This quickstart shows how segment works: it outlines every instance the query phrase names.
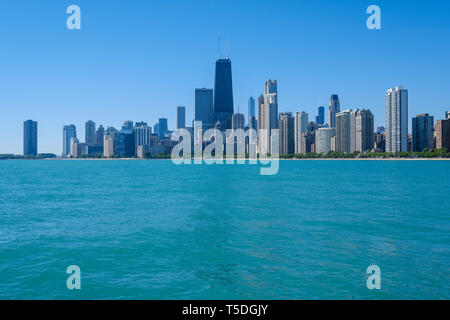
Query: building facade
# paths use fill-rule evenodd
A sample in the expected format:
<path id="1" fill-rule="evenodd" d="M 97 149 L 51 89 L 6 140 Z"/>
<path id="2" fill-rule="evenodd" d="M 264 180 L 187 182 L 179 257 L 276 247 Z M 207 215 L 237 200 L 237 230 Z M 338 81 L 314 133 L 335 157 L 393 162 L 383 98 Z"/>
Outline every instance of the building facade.
<path id="1" fill-rule="evenodd" d="M 76 126 L 72 124 L 71 125 L 67 125 L 63 127 L 63 150 L 62 155 L 63 157 L 67 157 L 71 155 L 71 139 L 77 137 L 76 130 Z"/>
<path id="2" fill-rule="evenodd" d="M 182 129 L 186 127 L 186 108 L 183 106 L 178 106 L 177 109 L 177 129 Z"/>
<path id="3" fill-rule="evenodd" d="M 421 152 L 426 149 L 430 150 L 433 149 L 434 135 L 434 117 L 427 114 L 420 114 L 413 118 L 412 119 L 412 150 L 415 152 Z"/>
<path id="4" fill-rule="evenodd" d="M 232 130 L 236 130 L 240 129 L 245 130 L 245 117 L 244 115 L 240 113 L 237 113 L 233 115 L 232 120 Z"/>
<path id="5" fill-rule="evenodd" d="M 352 110 L 346 110 L 336 114 L 336 145 L 335 147 L 337 152 L 346 153 L 351 153 L 351 136 Z"/>
<path id="6" fill-rule="evenodd" d="M 256 114 L 255 113 L 255 99 L 252 97 L 250 97 L 248 101 L 248 118 L 249 128 L 250 126 L 250 119 L 251 117 L 255 118 Z"/>
<path id="7" fill-rule="evenodd" d="M 446 112 L 446 119 L 444 120 L 438 120 L 436 123 L 436 149 L 446 149 L 448 153 L 449 151 L 450 153 L 450 112 Z"/>
<path id="8" fill-rule="evenodd" d="M 88 145 L 96 145 L 97 140 L 96 137 L 96 123 L 91 120 L 90 120 L 85 123 L 85 143 Z"/>
<path id="9" fill-rule="evenodd" d="M 295 154 L 300 154 L 302 149 L 302 134 L 306 132 L 308 129 L 308 114 L 305 112 L 296 112 L 294 120 L 294 149 Z"/>
<path id="10" fill-rule="evenodd" d="M 326 154 L 332 151 L 332 139 L 335 135 L 335 128 L 331 128 L 324 127 L 320 128 L 316 131 L 315 141 L 316 151 L 318 153 Z"/>
<path id="11" fill-rule="evenodd" d="M 386 152 L 392 153 L 399 152 L 408 152 L 408 91 L 399 86 L 388 90 L 386 94 Z"/>
<path id="12" fill-rule="evenodd" d="M 201 121 L 203 130 L 205 131 L 211 128 L 213 128 L 214 124 L 214 100 L 213 89 L 202 88 L 200 89 L 195 89 L 195 121 L 197 122 Z"/>
<path id="13" fill-rule="evenodd" d="M 285 113 L 280 113 L 279 117 L 280 117 L 279 124 L 280 134 L 279 132 L 280 140 L 280 154 L 294 154 L 295 150 L 294 127 L 294 118 L 291 112 L 283 112 Z"/>
<path id="14" fill-rule="evenodd" d="M 361 153 L 369 152 L 373 149 L 374 143 L 374 116 L 372 112 L 366 108 L 362 110 L 356 110 L 354 113 L 355 127 L 355 132 L 351 131 L 351 135 L 355 135 L 354 139 L 355 141 L 355 148 L 351 149 L 351 153 L 357 151 Z"/>
<path id="15" fill-rule="evenodd" d="M 233 95 L 232 75 L 231 60 L 227 58 L 228 59 L 221 59 L 219 58 L 216 62 L 215 75 L 214 98 L 214 122 L 219 122 L 223 129 L 231 129 L 232 124 L 231 123 L 234 112 Z"/>
<path id="16" fill-rule="evenodd" d="M 316 118 L 316 123 L 319 125 L 324 125 L 325 123 L 325 108 L 323 106 L 319 106 L 321 107 L 318 107 L 318 114 Z"/>
<path id="17" fill-rule="evenodd" d="M 329 127 L 331 128 L 335 128 L 336 126 L 336 116 L 340 111 L 340 104 L 338 95 L 335 94 L 331 96 L 329 106 Z"/>
<path id="18" fill-rule="evenodd" d="M 38 123 L 32 120 L 28 120 L 24 122 L 23 127 L 23 153 L 25 156 L 30 155 L 37 155 L 38 153 Z"/>

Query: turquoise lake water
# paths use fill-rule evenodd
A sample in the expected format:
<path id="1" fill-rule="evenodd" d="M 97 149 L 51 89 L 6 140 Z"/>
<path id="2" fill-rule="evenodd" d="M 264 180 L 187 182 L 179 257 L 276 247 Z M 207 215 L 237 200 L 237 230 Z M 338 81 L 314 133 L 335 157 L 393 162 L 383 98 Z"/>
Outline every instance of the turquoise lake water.
<path id="1" fill-rule="evenodd" d="M 279 175 L 260 177 L 258 165 L 175 165 L 170 161 L 0 161 L 0 299 L 450 299 L 450 161 L 281 161 Z M 70 264 L 81 267 L 81 290 L 68 290 L 66 269 Z M 377 264 L 381 269 L 381 290 L 368 290 L 366 268 Z"/>

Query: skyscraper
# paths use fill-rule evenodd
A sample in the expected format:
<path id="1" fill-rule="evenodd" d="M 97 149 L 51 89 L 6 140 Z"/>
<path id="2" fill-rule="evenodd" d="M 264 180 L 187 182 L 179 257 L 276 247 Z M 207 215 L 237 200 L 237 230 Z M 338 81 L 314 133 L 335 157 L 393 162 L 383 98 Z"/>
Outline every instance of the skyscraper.
<path id="1" fill-rule="evenodd" d="M 232 120 L 232 129 L 235 130 L 241 129 L 244 130 L 245 128 L 245 117 L 244 115 L 240 113 L 237 113 L 233 115 Z"/>
<path id="2" fill-rule="evenodd" d="M 294 134 L 294 118 L 291 112 L 283 112 L 285 113 L 280 113 L 279 118 L 280 118 L 279 123 L 280 135 L 280 154 L 294 154 L 295 148 L 294 141 L 295 143 Z"/>
<path id="3" fill-rule="evenodd" d="M 264 95 L 260 95 L 260 96 L 258 99 L 258 110 L 257 127 L 258 131 L 263 128 L 264 124 L 264 123 L 263 119 L 265 119 L 264 108 Z"/>
<path id="4" fill-rule="evenodd" d="M 253 129 L 253 130 L 257 131 L 257 120 L 255 116 L 253 116 L 249 118 L 249 129 Z"/>
<path id="5" fill-rule="evenodd" d="M 294 149 L 295 154 L 300 154 L 302 149 L 301 145 L 303 140 L 302 138 L 302 134 L 306 132 L 308 127 L 308 114 L 305 112 L 298 112 L 295 114 L 294 125 Z"/>
<path id="6" fill-rule="evenodd" d="M 438 120 L 436 123 L 436 149 L 446 149 L 448 153 L 449 151 L 450 153 L 450 112 L 446 112 L 446 119 L 444 120 Z"/>
<path id="7" fill-rule="evenodd" d="M 323 127 L 317 130 L 316 133 L 315 139 L 316 153 L 320 153 L 325 154 L 329 153 L 332 149 L 331 144 L 332 137 L 335 136 L 335 128 L 331 128 Z"/>
<path id="8" fill-rule="evenodd" d="M 403 89 L 402 87 L 397 87 L 388 90 L 386 94 L 386 152 L 392 153 L 399 152 L 408 152 L 408 91 Z"/>
<path id="9" fill-rule="evenodd" d="M 325 108 L 323 106 L 319 106 L 321 107 L 318 107 L 318 116 L 316 118 L 316 123 L 319 125 L 323 125 L 325 122 Z"/>
<path id="10" fill-rule="evenodd" d="M 351 110 L 346 110 L 336 114 L 336 152 L 347 153 L 351 153 L 351 120 L 352 114 Z"/>
<path id="11" fill-rule="evenodd" d="M 114 128 L 110 127 L 105 131 L 104 138 L 104 151 L 103 155 L 108 158 L 113 156 L 114 154 L 114 140 L 116 131 Z"/>
<path id="12" fill-rule="evenodd" d="M 24 122 L 23 127 L 23 153 L 25 156 L 28 155 L 37 155 L 38 145 L 38 125 L 36 121 L 28 120 Z"/>
<path id="13" fill-rule="evenodd" d="M 85 143 L 88 145 L 95 145 L 96 143 L 96 123 L 90 120 L 85 123 Z"/>
<path id="14" fill-rule="evenodd" d="M 336 114 L 340 112 L 340 104 L 339 100 L 338 95 L 332 95 L 330 99 L 329 108 L 329 127 L 331 128 L 335 128 L 336 126 Z"/>
<path id="15" fill-rule="evenodd" d="M 185 118 L 186 108 L 183 106 L 178 106 L 177 109 L 177 129 L 182 129 L 186 127 L 186 122 Z"/>
<path id="16" fill-rule="evenodd" d="M 250 126 L 250 119 L 251 117 L 255 117 L 255 99 L 252 97 L 250 97 L 248 101 L 248 118 L 249 128 Z"/>
<path id="17" fill-rule="evenodd" d="M 232 76 L 231 60 L 229 58 L 225 59 L 221 59 L 220 58 L 216 61 L 215 76 L 214 99 L 214 108 L 215 122 L 220 122 L 222 129 L 231 129 L 232 124 L 231 123 L 232 117 L 234 113 L 233 95 Z"/>
<path id="18" fill-rule="evenodd" d="M 159 140 L 161 140 L 163 139 L 165 135 L 168 130 L 168 123 L 167 118 L 161 118 L 159 119 L 159 123 L 158 130 L 159 128 L 158 135 Z"/>
<path id="19" fill-rule="evenodd" d="M 146 147 L 150 147 L 151 145 L 151 140 L 152 132 L 151 127 L 150 127 L 144 122 L 139 122 L 141 123 L 136 123 L 135 128 L 136 148 L 141 147 L 139 146 Z"/>
<path id="20" fill-rule="evenodd" d="M 96 133 L 96 145 L 102 148 L 103 148 L 104 144 L 104 136 L 105 130 L 103 126 L 101 125 L 100 125 L 97 130 Z"/>
<path id="21" fill-rule="evenodd" d="M 433 116 L 429 116 L 429 114 L 421 114 L 413 118 L 412 121 L 413 146 L 413 152 L 421 152 L 425 149 L 431 150 L 433 148 L 434 132 L 434 120 Z"/>
<path id="22" fill-rule="evenodd" d="M 272 138 L 272 130 L 275 130 L 279 128 L 278 113 L 278 103 L 277 84 L 277 80 L 273 80 L 269 79 L 265 84 L 265 92 L 264 97 L 263 104 L 260 104 L 261 112 L 261 126 L 259 134 L 259 149 L 261 154 L 272 153 L 271 147 L 272 145 L 271 136 Z"/>
<path id="23" fill-rule="evenodd" d="M 213 89 L 201 88 L 203 89 L 195 89 L 195 122 L 202 121 L 202 130 L 206 131 L 214 126 L 214 102 Z"/>
<path id="24" fill-rule="evenodd" d="M 69 156 L 71 153 L 71 139 L 77 137 L 75 125 L 71 124 L 72 125 L 67 125 L 63 127 L 63 149 L 62 156 L 65 157 Z"/>
<path id="25" fill-rule="evenodd" d="M 351 152 L 358 151 L 362 153 L 372 150 L 374 145 L 374 117 L 371 111 L 367 109 L 363 109 L 361 110 L 357 110 L 353 113 L 355 114 L 354 120 L 355 118 L 355 132 L 350 133 L 355 135 L 355 148 L 351 150 Z M 350 127 L 353 128 L 353 126 Z"/>

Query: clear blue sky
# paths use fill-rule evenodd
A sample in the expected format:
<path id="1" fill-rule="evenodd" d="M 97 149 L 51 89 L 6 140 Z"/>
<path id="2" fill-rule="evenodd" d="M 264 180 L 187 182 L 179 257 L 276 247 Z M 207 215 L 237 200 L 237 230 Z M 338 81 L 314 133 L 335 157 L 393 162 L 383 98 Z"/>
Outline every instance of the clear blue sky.
<path id="1" fill-rule="evenodd" d="M 188 123 L 193 119 L 194 87 L 213 87 L 215 60 L 217 56 L 217 34 L 221 33 L 223 55 L 227 46 L 232 60 L 235 104 L 246 115 L 248 97 L 261 95 L 266 80 L 270 77 L 279 80 L 279 111 L 307 111 L 313 120 L 319 103 L 328 105 L 330 94 L 339 93 L 342 108 L 370 108 L 375 114 L 375 125 L 384 125 L 384 92 L 390 87 L 402 85 L 409 90 L 410 116 L 427 112 L 439 119 L 450 109 L 450 1 L 372 1 L 338 0 L 334 1 L 240 0 L 217 1 L 213 0 L 140 0 L 47 0 L 43 1 L 1 0 L 0 8 L 0 153 L 22 153 L 22 122 L 29 118 L 39 122 L 39 152 L 62 153 L 62 125 L 76 124 L 79 138 L 84 139 L 84 121 L 93 120 L 98 124 L 120 127 L 124 120 L 145 121 L 152 125 L 161 117 L 169 118 L 169 129 L 174 127 L 177 105 L 186 105 Z M 371 31 L 366 28 L 366 8 L 372 4 L 380 5 L 382 12 L 382 31 Z M 82 30 L 74 31 L 66 29 L 66 8 L 72 4 L 80 5 L 82 12 Z"/>

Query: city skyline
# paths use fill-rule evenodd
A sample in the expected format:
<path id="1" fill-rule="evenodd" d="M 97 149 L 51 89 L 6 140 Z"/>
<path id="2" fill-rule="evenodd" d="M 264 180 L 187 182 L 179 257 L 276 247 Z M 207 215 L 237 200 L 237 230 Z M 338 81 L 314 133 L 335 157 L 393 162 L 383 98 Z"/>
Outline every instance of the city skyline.
<path id="1" fill-rule="evenodd" d="M 55 0 L 41 4 L 28 4 L 31 10 L 24 13 L 19 4 L 12 4 L 0 21 L 15 30 L 15 34 L 6 34 L 4 39 L 6 50 L 0 53 L 3 72 L 0 82 L 4 92 L 0 97 L 0 108 L 7 111 L 2 114 L 0 126 L 0 138 L 0 153 L 21 154 L 21 123 L 28 118 L 39 122 L 39 152 L 62 154 L 61 127 L 73 123 L 79 130 L 78 138 L 84 141 L 83 123 L 89 119 L 105 126 L 118 126 L 126 119 L 145 121 L 152 125 L 163 117 L 167 118 L 171 129 L 175 128 L 176 106 L 186 106 L 186 125 L 190 126 L 194 111 L 194 88 L 214 88 L 214 75 L 211 69 L 216 58 L 217 33 L 222 37 L 222 57 L 227 50 L 233 62 L 233 82 L 234 110 L 240 109 L 247 116 L 248 97 L 258 98 L 262 91 L 262 83 L 270 78 L 278 80 L 280 89 L 279 112 L 307 112 L 313 121 L 319 106 L 324 105 L 326 114 L 330 94 L 339 94 L 341 109 L 368 108 L 375 114 L 375 127 L 385 124 L 385 106 L 383 94 L 388 88 L 401 85 L 410 91 L 408 128 L 412 128 L 411 117 L 425 112 L 437 119 L 444 119 L 443 113 L 449 109 L 448 81 L 442 74 L 450 66 L 446 56 L 450 49 L 450 44 L 445 40 L 450 30 L 443 20 L 449 3 L 437 0 L 432 11 L 425 3 L 394 4 L 381 1 L 383 30 L 368 30 L 365 25 L 367 2 L 344 1 L 334 4 L 319 2 L 311 4 L 274 3 L 269 6 L 231 2 L 228 9 L 220 4 L 210 4 L 207 11 L 212 16 L 207 16 L 201 1 L 190 4 L 185 10 L 173 11 L 164 3 L 141 4 L 134 6 L 111 7 L 105 17 L 102 4 L 80 1 L 84 19 L 82 31 L 68 31 L 65 27 L 65 13 Z M 184 30 L 174 29 L 166 22 L 168 14 L 191 21 L 195 17 L 201 22 Z M 265 24 L 258 20 L 259 15 L 276 17 L 275 22 L 264 36 L 272 40 L 265 50 L 257 50 L 264 38 L 261 34 Z M 161 15 L 139 25 L 132 21 L 140 21 L 144 10 L 160 10 Z M 218 11 L 237 18 L 247 17 L 235 25 L 230 21 L 220 21 Z M 117 18 L 124 11 L 135 19 L 128 19 L 126 25 Z M 163 31 L 160 35 L 151 31 L 157 22 Z M 44 21 L 33 20 L 32 12 L 39 12 Z M 175 48 L 184 47 L 184 55 L 177 55 Z M 112 26 L 106 22 L 112 19 L 120 22 Z M 339 24 L 339 19 L 345 19 L 346 25 Z M 119 47 L 129 43 L 126 50 Z M 133 62 L 126 58 L 133 55 Z"/>

